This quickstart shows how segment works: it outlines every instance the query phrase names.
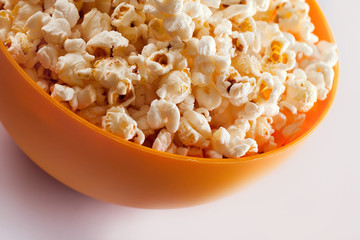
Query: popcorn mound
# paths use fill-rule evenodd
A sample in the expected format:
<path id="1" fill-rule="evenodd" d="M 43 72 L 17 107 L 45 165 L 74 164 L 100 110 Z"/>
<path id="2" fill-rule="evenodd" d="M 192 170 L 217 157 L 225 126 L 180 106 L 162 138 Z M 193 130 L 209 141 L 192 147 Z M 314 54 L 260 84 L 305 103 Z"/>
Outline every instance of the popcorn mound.
<path id="1" fill-rule="evenodd" d="M 90 122 L 124 139 L 162 151 L 189 156 L 219 158 L 235 158 L 268 151 L 279 147 L 278 136 L 289 138 L 295 137 L 305 119 L 305 113 L 311 109 L 315 102 L 325 99 L 332 86 L 334 75 L 333 67 L 337 62 L 336 45 L 323 41 L 318 42 L 318 37 L 313 34 L 314 27 L 309 16 L 309 7 L 303 0 L 96 0 L 0 0 L 0 38 L 14 58 L 40 87 L 63 105 Z"/>

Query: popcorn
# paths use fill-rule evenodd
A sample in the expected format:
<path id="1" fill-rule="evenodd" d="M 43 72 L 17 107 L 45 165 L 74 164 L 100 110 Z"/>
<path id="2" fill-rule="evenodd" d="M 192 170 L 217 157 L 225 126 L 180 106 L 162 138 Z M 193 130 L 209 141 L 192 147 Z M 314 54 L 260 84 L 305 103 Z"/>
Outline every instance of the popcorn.
<path id="1" fill-rule="evenodd" d="M 192 36 L 195 28 L 195 24 L 192 21 L 191 17 L 184 13 L 180 13 L 179 15 L 170 16 L 166 18 L 163 20 L 163 24 L 165 31 L 172 36 L 178 36 L 183 40 L 189 40 Z"/>
<path id="2" fill-rule="evenodd" d="M 220 106 L 222 100 L 221 96 L 213 84 L 211 84 L 207 86 L 200 86 L 195 88 L 195 94 L 196 100 L 200 106 L 210 111 L 215 109 Z"/>
<path id="3" fill-rule="evenodd" d="M 307 75 L 310 82 L 316 86 L 318 93 L 317 92 L 318 98 L 319 100 L 323 100 L 325 99 L 333 84 L 334 74 L 334 70 L 328 65 L 322 62 L 315 62 L 306 67 L 305 71 Z"/>
<path id="4" fill-rule="evenodd" d="M 26 30 L 25 25 L 27 21 L 31 16 L 37 12 L 42 10 L 42 9 L 39 5 L 31 3 L 28 1 L 19 1 L 16 5 L 12 10 L 11 12 L 14 17 L 13 21 L 12 22 L 12 30 L 21 32 L 25 32 Z"/>
<path id="5" fill-rule="evenodd" d="M 90 62 L 94 60 L 94 57 L 88 54 L 76 53 L 67 53 L 66 55 L 59 57 L 56 66 L 55 71 L 58 75 L 61 80 L 67 84 L 71 86 L 78 86 L 82 87 L 85 83 L 92 75 L 92 71 Z"/>
<path id="6" fill-rule="evenodd" d="M 295 106 L 299 110 L 297 111 L 305 112 L 309 111 L 317 100 L 317 89 L 311 82 L 306 80 L 306 74 L 302 70 L 298 69 L 294 71 L 294 77 L 290 78 L 286 81 L 287 89 L 285 101 Z"/>
<path id="7" fill-rule="evenodd" d="M 51 97 L 52 97 L 58 101 L 69 101 L 74 97 L 75 91 L 70 87 L 64 86 L 59 84 L 55 84 L 53 89 L 52 92 Z"/>
<path id="8" fill-rule="evenodd" d="M 183 113 L 183 117 L 181 117 L 179 129 L 177 133 L 182 143 L 187 146 L 193 146 L 203 148 L 207 147 L 210 144 L 211 130 L 210 126 L 205 116 L 195 111 L 186 111 Z"/>
<path id="9" fill-rule="evenodd" d="M 86 48 L 86 43 L 83 39 L 79 38 L 75 39 L 69 39 L 65 40 L 64 45 L 64 47 L 65 51 L 70 52 L 84 52 Z"/>
<path id="10" fill-rule="evenodd" d="M 59 50 L 56 46 L 51 44 L 48 44 L 41 47 L 40 48 L 37 53 L 37 56 L 42 66 L 46 69 L 50 69 L 51 71 L 55 71 L 57 62 L 58 62 Z"/>
<path id="11" fill-rule="evenodd" d="M 120 106 L 110 108 L 107 112 L 105 117 L 103 119 L 102 126 L 108 131 L 126 140 L 130 140 L 134 138 L 137 134 L 141 134 L 141 130 L 138 129 L 136 121 L 131 118 L 126 111 L 124 107 Z"/>
<path id="12" fill-rule="evenodd" d="M 62 45 L 67 38 L 71 35 L 71 30 L 69 22 L 65 19 L 64 18 L 60 18 L 54 19 L 56 18 L 51 18 L 51 20 L 41 28 L 44 38 L 47 42 L 56 45 Z"/>
<path id="13" fill-rule="evenodd" d="M 7 36 L 11 29 L 12 23 L 12 15 L 8 12 L 4 10 L 1 10 L 0 13 L 0 39 L 3 43 L 4 42 L 7 40 Z"/>
<path id="14" fill-rule="evenodd" d="M 30 17 L 27 21 L 25 25 L 28 30 L 26 33 L 32 39 L 41 39 L 43 36 L 43 34 L 41 30 L 44 25 L 48 23 L 51 19 L 51 17 L 47 14 L 40 11 L 38 11 Z"/>
<path id="15" fill-rule="evenodd" d="M 110 26 L 111 19 L 109 15 L 105 13 L 103 13 L 99 11 L 95 8 L 94 8 L 89 12 L 84 15 L 83 23 L 82 21 L 81 26 L 81 31 L 82 37 L 86 42 L 90 40 L 91 38 L 104 31 L 111 31 L 111 24 Z"/>
<path id="16" fill-rule="evenodd" d="M 218 153 L 226 157 L 230 157 L 237 158 L 244 156 L 246 153 L 251 152 L 257 152 L 257 145 L 256 141 L 250 138 L 244 139 L 239 139 L 241 138 L 235 136 L 235 134 L 231 135 L 228 130 L 222 127 L 221 127 L 212 135 L 211 142 L 212 148 Z"/>
<path id="17" fill-rule="evenodd" d="M 8 49 L 9 52 L 12 56 L 19 64 L 23 64 L 24 66 L 28 68 L 32 68 L 36 63 L 38 61 L 36 53 L 36 48 L 38 44 L 40 41 L 38 40 L 32 41 L 26 34 L 19 32 L 14 36 L 10 36 L 10 39 L 11 45 Z"/>
<path id="18" fill-rule="evenodd" d="M 157 149 L 156 150 L 165 152 L 168 149 L 172 142 L 174 135 L 175 134 L 171 133 L 165 129 L 162 129 L 157 136 L 152 146 L 153 149 Z M 177 147 L 174 145 L 173 145 L 173 146 Z"/>
<path id="19" fill-rule="evenodd" d="M 309 5 L 303 0 L 84 0 L 0 0 L 0 39 L 14 58 L 35 83 L 63 106 L 93 124 L 124 139 L 161 151 L 191 157 L 236 158 L 270 151 L 298 136 L 304 124 L 306 113 L 319 101 L 324 100 L 333 86 L 334 68 L 338 60 L 336 45 L 318 39 L 313 33 L 314 27 L 309 16 Z"/>
<path id="20" fill-rule="evenodd" d="M 109 89 L 118 87 L 118 86 L 123 80 L 129 82 L 133 76 L 129 70 L 129 66 L 125 59 L 119 58 L 106 58 L 99 60 L 94 63 L 93 75 L 96 80 L 104 87 Z"/>
<path id="21" fill-rule="evenodd" d="M 53 15 L 52 14 L 53 18 L 62 18 L 66 19 L 69 23 L 71 28 L 73 28 L 77 23 L 80 17 L 77 9 L 75 5 L 67 0 L 56 0 L 55 5 L 54 4 L 55 8 Z"/>
<path id="22" fill-rule="evenodd" d="M 165 50 L 161 50 L 153 53 L 146 59 L 146 65 L 150 70 L 151 71 L 158 75 L 163 75 L 167 73 L 171 70 L 173 69 L 174 60 L 174 56 L 169 51 Z"/>
<path id="23" fill-rule="evenodd" d="M 159 88 L 156 93 L 161 98 L 165 100 L 176 104 L 182 102 L 190 93 L 191 85 L 191 81 L 188 72 L 180 71 L 172 71 L 162 77 L 159 83 Z"/>
<path id="24" fill-rule="evenodd" d="M 69 103 L 73 111 L 77 110 L 77 109 L 81 110 L 88 107 L 96 101 L 96 91 L 94 87 L 95 86 L 89 85 L 83 89 L 79 87 L 76 86 L 73 88 L 75 92 L 74 95 L 74 96 L 70 101 Z"/>
<path id="25" fill-rule="evenodd" d="M 180 119 L 180 114 L 179 110 L 176 106 L 175 104 L 166 101 L 161 99 L 162 100 L 155 100 L 151 103 L 150 108 L 147 114 L 147 119 L 149 124 L 152 129 L 159 129 L 165 127 L 166 127 L 169 132 L 174 133 L 179 129 Z"/>
<path id="26" fill-rule="evenodd" d="M 112 48 L 115 52 L 118 48 L 128 47 L 129 42 L 127 39 L 123 37 L 121 33 L 114 31 L 104 31 L 100 33 L 91 38 L 87 43 L 87 48 L 90 53 L 102 56 L 110 56 Z"/>
<path id="27" fill-rule="evenodd" d="M 153 0 L 149 2 L 151 2 L 157 11 L 167 14 L 171 15 L 176 14 L 182 11 L 183 5 L 183 0 Z"/>

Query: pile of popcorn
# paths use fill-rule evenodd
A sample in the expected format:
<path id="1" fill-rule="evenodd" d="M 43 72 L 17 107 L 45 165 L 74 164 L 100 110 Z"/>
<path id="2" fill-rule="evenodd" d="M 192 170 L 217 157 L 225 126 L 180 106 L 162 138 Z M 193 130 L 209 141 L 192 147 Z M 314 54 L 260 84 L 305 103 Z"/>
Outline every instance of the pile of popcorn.
<path id="1" fill-rule="evenodd" d="M 86 120 L 124 139 L 161 151 L 189 156 L 217 158 L 236 158 L 269 151 L 280 146 L 273 133 L 286 138 L 294 137 L 304 123 L 305 115 L 317 101 L 325 99 L 332 87 L 334 75 L 333 67 L 337 62 L 336 45 L 318 39 L 313 33 L 314 27 L 309 16 L 309 7 L 304 0 L 25 0 L 0 0 L 0 39 L 14 58 L 37 84 L 59 102 Z"/>

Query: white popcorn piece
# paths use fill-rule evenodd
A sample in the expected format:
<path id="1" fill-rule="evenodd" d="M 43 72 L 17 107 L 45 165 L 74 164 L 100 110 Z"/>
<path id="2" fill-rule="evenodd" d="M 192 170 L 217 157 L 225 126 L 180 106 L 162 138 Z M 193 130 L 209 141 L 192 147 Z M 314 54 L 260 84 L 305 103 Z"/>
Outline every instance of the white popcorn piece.
<path id="1" fill-rule="evenodd" d="M 173 69 L 174 60 L 174 56 L 169 51 L 165 50 L 161 50 L 153 53 L 146 59 L 146 65 L 150 70 L 158 75 L 163 75 L 167 73 Z"/>
<path id="2" fill-rule="evenodd" d="M 15 5 L 20 1 L 18 0 L 0 0 L 0 4 L 4 6 L 2 7 L 6 10 L 10 10 L 13 9 Z"/>
<path id="3" fill-rule="evenodd" d="M 318 91 L 317 96 L 319 100 L 324 100 L 331 89 L 333 84 L 334 76 L 334 71 L 332 67 L 322 62 L 315 62 L 306 67 L 305 71 L 307 75 L 309 81 L 316 86 L 317 90 Z"/>
<path id="4" fill-rule="evenodd" d="M 170 38 L 163 26 L 163 20 L 156 18 L 154 18 L 149 22 L 148 27 L 149 31 L 149 35 L 151 38 L 155 38 L 156 40 L 163 41 L 170 40 Z"/>
<path id="5" fill-rule="evenodd" d="M 271 137 L 271 136 L 274 132 L 274 130 L 272 127 L 272 118 L 266 117 L 267 116 L 262 116 L 252 121 L 251 128 L 247 135 L 256 141 L 259 148 L 260 148 L 265 144 L 266 144 L 270 141 Z"/>
<path id="6" fill-rule="evenodd" d="M 133 88 L 132 81 L 129 79 L 121 79 L 118 83 L 116 87 L 117 88 L 113 88 L 108 91 L 108 102 L 110 106 L 114 106 L 121 105 L 125 107 L 126 107 L 132 103 L 135 99 L 134 86 Z"/>
<path id="7" fill-rule="evenodd" d="M 13 18 L 11 14 L 7 11 L 5 10 L 1 10 L 0 13 L 0 39 L 3 43 L 4 42 L 6 41 L 8 37 L 7 37 L 9 32 L 10 32 L 12 24 L 12 20 Z"/>
<path id="8" fill-rule="evenodd" d="M 60 102 L 65 101 L 69 101 L 74 97 L 75 91 L 75 90 L 70 87 L 64 86 L 66 85 L 55 84 L 51 94 L 51 98 L 52 97 L 58 101 Z"/>
<path id="9" fill-rule="evenodd" d="M 220 106 L 222 100 L 221 96 L 213 84 L 211 84 L 207 86 L 202 86 L 196 87 L 194 91 L 196 99 L 200 107 L 201 106 L 210 111 L 215 109 Z"/>
<path id="10" fill-rule="evenodd" d="M 25 25 L 27 29 L 28 29 L 27 34 L 31 39 L 41 39 L 43 36 L 43 34 L 41 30 L 44 25 L 48 23 L 51 19 L 51 17 L 47 14 L 40 11 L 38 11 L 38 12 L 32 15 L 27 21 Z"/>
<path id="11" fill-rule="evenodd" d="M 104 87 L 108 89 L 114 88 L 118 87 L 119 82 L 126 79 L 133 80 L 132 78 L 132 74 L 130 68 L 128 64 L 125 59 L 119 58 L 106 58 L 99 60 L 94 63 L 93 74 L 94 78 Z"/>
<path id="12" fill-rule="evenodd" d="M 157 136 L 152 146 L 153 149 L 157 149 L 156 150 L 165 152 L 168 149 L 172 142 L 174 135 L 174 134 L 169 132 L 168 130 L 164 129 L 162 129 Z M 176 149 L 176 146 L 175 147 Z"/>
<path id="13" fill-rule="evenodd" d="M 131 25 L 136 26 L 141 25 L 139 24 L 144 23 L 145 18 L 136 12 L 136 10 L 134 6 L 125 2 L 122 2 L 115 8 L 112 15 L 111 16 L 111 24 L 116 27 L 118 28 L 125 27 L 130 27 Z"/>
<path id="14" fill-rule="evenodd" d="M 42 46 L 38 51 L 37 54 L 38 59 L 42 66 L 46 69 L 50 69 L 51 71 L 55 71 L 56 65 L 58 60 L 59 52 L 59 48 L 54 45 L 50 44 Z"/>
<path id="15" fill-rule="evenodd" d="M 100 33 L 91 38 L 87 43 L 87 48 L 90 54 L 95 54 L 103 52 L 103 55 L 108 56 L 110 55 L 112 49 L 116 50 L 117 48 L 121 48 L 126 47 L 129 45 L 129 41 L 125 38 L 123 37 L 121 33 L 114 31 L 104 31 Z"/>
<path id="16" fill-rule="evenodd" d="M 250 94 L 254 91 L 256 83 L 254 78 L 250 78 L 247 76 L 241 77 L 239 73 L 233 68 L 229 68 L 229 72 L 222 73 L 217 79 L 216 82 L 216 86 L 220 94 L 224 97 L 229 99 L 231 103 L 236 106 L 240 106 L 249 100 Z"/>
<path id="17" fill-rule="evenodd" d="M 181 12 L 183 8 L 183 0 L 151 0 L 153 1 L 149 1 L 152 3 L 156 10 L 163 13 L 172 15 Z"/>
<path id="18" fill-rule="evenodd" d="M 251 55 L 244 53 L 239 53 L 232 61 L 232 65 L 238 72 L 243 74 L 246 75 L 253 75 L 257 77 L 261 76 L 261 64 L 257 57 L 253 55 Z"/>
<path id="19" fill-rule="evenodd" d="M 306 74 L 302 70 L 298 69 L 294 71 L 294 77 L 286 81 L 287 88 L 285 101 L 290 104 L 294 105 L 297 109 L 297 110 L 301 112 L 305 112 L 309 111 L 317 100 L 317 89 L 310 81 L 306 80 Z"/>
<path id="20" fill-rule="evenodd" d="M 82 37 L 86 42 L 90 40 L 91 38 L 104 31 L 111 31 L 111 23 L 110 25 L 111 20 L 110 16 L 108 14 L 100 12 L 95 8 L 94 8 L 89 12 L 84 15 L 83 23 L 82 21 L 81 26 L 81 31 Z"/>
<path id="21" fill-rule="evenodd" d="M 221 0 L 201 0 L 201 3 L 207 6 L 208 7 L 209 7 L 213 8 L 218 9 L 221 3 Z"/>
<path id="22" fill-rule="evenodd" d="M 190 93 L 182 102 L 178 104 L 178 107 L 181 113 L 182 113 L 188 110 L 192 110 L 194 109 L 195 99 L 194 95 Z"/>
<path id="23" fill-rule="evenodd" d="M 56 18 L 51 18 L 51 20 L 41 28 L 44 38 L 48 43 L 56 45 L 62 45 L 67 38 L 71 35 L 71 30 L 69 22 L 65 19 L 61 18 L 55 19 Z"/>
<path id="24" fill-rule="evenodd" d="M 225 0 L 222 1 L 223 7 L 224 5 L 227 6 L 224 10 L 221 11 L 223 17 L 230 18 L 231 18 L 237 15 L 240 15 L 244 17 L 253 16 L 256 12 L 256 5 L 255 1 L 250 0 L 242 1 L 233 1 L 229 0 L 223 1 Z M 239 3 L 240 4 L 235 4 L 235 2 Z"/>
<path id="25" fill-rule="evenodd" d="M 211 56 L 215 55 L 216 51 L 216 44 L 214 38 L 210 36 L 203 36 L 200 40 L 198 44 L 198 54 L 206 56 Z"/>
<path id="26" fill-rule="evenodd" d="M 84 86 L 85 82 L 91 78 L 92 74 L 91 64 L 90 62 L 94 60 L 93 56 L 87 54 L 77 53 L 67 53 L 66 55 L 59 57 L 57 62 L 55 71 L 58 75 L 60 79 L 70 86 L 80 86 L 80 87 Z"/>
<path id="27" fill-rule="evenodd" d="M 24 66 L 28 68 L 31 68 L 37 63 L 38 59 L 36 54 L 36 50 L 38 43 L 39 45 L 40 40 L 36 40 L 32 41 L 31 40 L 26 34 L 19 32 L 14 36 L 10 36 L 10 39 L 11 45 L 8 49 L 9 52 L 16 61 Z"/>
<path id="28" fill-rule="evenodd" d="M 55 4 L 56 0 L 43 0 L 43 2 L 44 12 L 49 14 L 53 14 L 55 8 Z"/>
<path id="29" fill-rule="evenodd" d="M 234 108 L 232 108 L 236 111 L 233 111 L 238 119 L 254 120 L 261 116 L 263 114 L 264 110 L 264 106 L 262 105 L 258 105 L 255 103 L 251 102 L 247 102 L 242 105 L 242 106 Z"/>
<path id="30" fill-rule="evenodd" d="M 69 39 L 65 40 L 64 45 L 64 47 L 65 51 L 70 52 L 81 52 L 85 51 L 86 47 L 86 43 L 83 39 L 79 38 L 75 38 L 77 39 Z"/>
<path id="31" fill-rule="evenodd" d="M 244 156 L 246 153 L 251 152 L 257 152 L 257 144 L 255 140 L 249 138 L 245 139 L 240 139 L 239 137 L 233 136 L 225 129 L 225 128 L 221 127 L 213 133 L 211 140 L 211 145 L 214 150 L 218 153 L 226 157 L 230 157 L 237 158 Z"/>
<path id="32" fill-rule="evenodd" d="M 223 157 L 223 155 L 219 153 L 214 150 L 210 150 L 205 153 L 211 158 L 216 159 L 222 159 Z"/>
<path id="33" fill-rule="evenodd" d="M 146 136 L 154 134 L 154 131 L 150 126 L 147 120 L 147 112 L 149 111 L 150 107 L 149 105 L 142 105 L 139 110 L 133 109 L 134 108 L 129 108 L 129 113 L 132 118 L 137 122 L 138 127 L 145 135 Z"/>
<path id="34" fill-rule="evenodd" d="M 300 115 L 296 115 L 292 123 L 291 123 L 287 125 L 281 130 L 281 134 L 286 138 L 291 138 L 295 136 L 301 129 L 301 127 L 303 124 L 305 120 L 305 114 L 298 114 Z"/>
<path id="35" fill-rule="evenodd" d="M 77 22 L 79 19 L 80 18 L 79 13 L 75 5 L 67 0 L 56 0 L 55 5 L 54 4 L 55 8 L 53 15 L 52 14 L 53 18 L 63 18 L 67 20 L 70 24 L 70 27 L 73 28 L 77 23 Z"/>
<path id="36" fill-rule="evenodd" d="M 162 100 L 155 100 L 151 103 L 150 108 L 147 114 L 147 119 L 150 126 L 154 129 L 159 129 L 165 127 L 166 127 L 169 132 L 174 133 L 178 130 L 180 122 L 180 114 L 179 110 L 176 106 L 175 104 L 166 101 L 161 99 Z"/>
<path id="37" fill-rule="evenodd" d="M 125 108 L 121 106 L 116 106 L 118 107 L 113 107 L 108 110 L 105 117 L 103 119 L 102 125 L 104 129 L 126 140 L 130 140 L 134 138 L 138 133 L 140 131 L 137 127 L 137 125 L 136 121 L 129 116 Z"/>
<path id="38" fill-rule="evenodd" d="M 75 91 L 74 97 L 69 101 L 69 103 L 73 111 L 77 110 L 77 109 L 81 110 L 88 107 L 96 101 L 96 91 L 94 87 L 95 86 L 89 85 L 83 89 L 79 87 L 76 86 L 73 88 Z"/>
<path id="39" fill-rule="evenodd" d="M 49 93 L 50 88 L 49 83 L 48 81 L 44 80 L 38 80 L 40 81 L 36 81 L 37 85 L 43 90 L 48 93 Z"/>
<path id="40" fill-rule="evenodd" d="M 172 71 L 167 74 L 163 76 L 162 77 L 159 83 L 159 88 L 156 93 L 160 98 L 173 103 L 177 104 L 181 102 L 190 94 L 191 90 L 191 82 L 188 71 Z"/>
<path id="41" fill-rule="evenodd" d="M 338 61 L 337 47 L 336 44 L 327 42 L 325 41 L 319 41 L 316 46 L 319 51 L 319 60 L 323 62 L 331 67 L 335 66 Z"/>
<path id="42" fill-rule="evenodd" d="M 12 22 L 12 28 L 14 31 L 25 32 L 26 32 L 25 24 L 30 17 L 37 12 L 42 10 L 42 9 L 39 5 L 31 3 L 32 2 L 26 1 L 19 1 L 16 5 L 12 10 L 11 14 L 15 17 L 14 18 Z"/>
<path id="43" fill-rule="evenodd" d="M 182 143 L 187 146 L 193 146 L 203 148 L 207 147 L 210 143 L 211 131 L 210 125 L 204 115 L 195 111 L 185 111 L 182 116 L 180 122 L 180 126 L 177 134 Z"/>
<path id="44" fill-rule="evenodd" d="M 192 21 L 191 17 L 184 13 L 179 13 L 181 14 L 170 16 L 168 17 L 163 20 L 163 24 L 164 28 L 170 35 L 175 36 L 179 36 L 183 41 L 188 40 L 192 37 L 195 27 L 194 23 Z"/>

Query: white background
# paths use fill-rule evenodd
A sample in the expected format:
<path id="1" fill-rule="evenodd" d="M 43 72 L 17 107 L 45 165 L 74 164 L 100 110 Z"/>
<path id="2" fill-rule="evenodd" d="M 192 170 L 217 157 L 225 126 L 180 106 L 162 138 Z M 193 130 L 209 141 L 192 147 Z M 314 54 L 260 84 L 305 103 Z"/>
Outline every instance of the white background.
<path id="1" fill-rule="evenodd" d="M 360 71 L 360 16 L 360 1 L 342 0 L 319 0 L 320 5 L 324 11 L 332 28 L 339 47 L 341 68 L 339 89 L 333 108 L 323 123 L 294 156 L 270 174 L 246 188 L 229 197 L 204 205 L 190 208 L 167 210 L 145 210 L 128 208 L 104 203 L 84 196 L 66 187 L 43 172 L 22 153 L 0 124 L 0 239 L 13 240 L 75 240 L 79 239 L 90 240 L 191 239 L 299 240 L 330 240 L 334 239 L 349 240 L 360 240 L 360 152 L 360 126 L 359 113 L 360 81 L 358 72 Z"/>

